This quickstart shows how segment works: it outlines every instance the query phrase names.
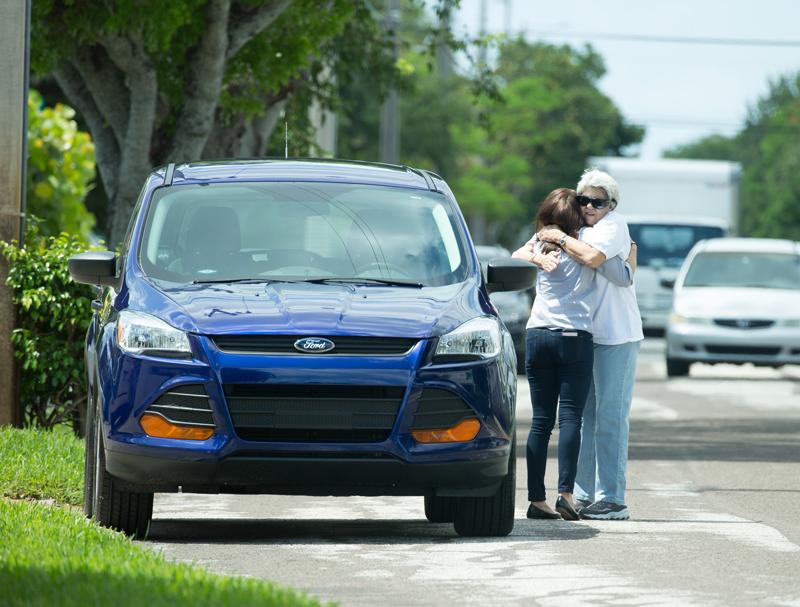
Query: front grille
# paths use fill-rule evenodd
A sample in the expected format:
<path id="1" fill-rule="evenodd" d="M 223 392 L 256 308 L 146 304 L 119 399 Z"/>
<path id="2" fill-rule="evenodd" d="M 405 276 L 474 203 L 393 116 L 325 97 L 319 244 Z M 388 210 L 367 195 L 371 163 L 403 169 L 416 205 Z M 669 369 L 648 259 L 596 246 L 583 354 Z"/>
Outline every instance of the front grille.
<path id="1" fill-rule="evenodd" d="M 189 384 L 175 387 L 164 393 L 145 411 L 158 414 L 175 423 L 208 426 L 214 425 L 209 398 L 202 384 Z"/>
<path id="2" fill-rule="evenodd" d="M 229 409 L 237 435 L 246 440 L 261 441 L 317 442 L 381 442 L 389 437 L 405 391 L 404 387 L 379 386 L 266 384 L 225 384 L 224 389 Z"/>
<path id="3" fill-rule="evenodd" d="M 463 419 L 475 417 L 475 412 L 457 395 L 447 390 L 430 388 L 423 389 L 423 391 L 417 411 L 414 417 L 412 426 L 413 430 L 448 428 L 453 426 Z"/>
<path id="4" fill-rule="evenodd" d="M 737 319 L 714 319 L 714 323 L 719 326 L 730 327 L 742 329 L 747 329 L 768 328 L 775 324 L 774 320 Z"/>
<path id="5" fill-rule="evenodd" d="M 706 345 L 705 348 L 707 352 L 711 354 L 732 355 L 776 356 L 780 351 L 780 347 L 756 346 L 724 345 Z"/>
<path id="6" fill-rule="evenodd" d="M 402 355 L 409 351 L 419 340 L 412 338 L 311 335 L 311 337 L 323 337 L 334 342 L 335 348 L 328 352 L 311 354 L 299 351 L 294 348 L 294 343 L 306 335 L 220 335 L 210 337 L 219 349 L 225 352 L 252 353 L 257 354 L 286 354 L 324 356 L 347 355 Z"/>

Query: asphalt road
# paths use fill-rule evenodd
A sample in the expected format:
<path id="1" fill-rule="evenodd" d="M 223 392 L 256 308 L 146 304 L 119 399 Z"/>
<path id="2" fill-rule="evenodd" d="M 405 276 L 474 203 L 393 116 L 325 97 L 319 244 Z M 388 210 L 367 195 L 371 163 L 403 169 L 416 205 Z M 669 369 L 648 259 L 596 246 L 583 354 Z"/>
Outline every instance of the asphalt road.
<path id="1" fill-rule="evenodd" d="M 778 370 L 731 366 L 695 366 L 689 378 L 666 380 L 663 362 L 663 340 L 647 338 L 640 357 L 632 414 L 628 498 L 633 520 L 595 522 L 529 521 L 524 516 L 527 505 L 524 474 L 518 475 L 517 520 L 512 535 L 503 539 L 467 540 L 456 537 L 451 526 L 426 523 L 420 498 L 318 498 L 274 496 L 157 495 L 149 545 L 175 560 L 192 561 L 216 572 L 270 579 L 342 605 L 424 605 L 458 603 L 468 605 L 800 605 L 800 367 Z M 530 421 L 530 397 L 523 377 L 519 392 L 519 470 L 524 472 L 524 443 Z M 555 498 L 557 460 L 550 458 L 547 485 Z"/>

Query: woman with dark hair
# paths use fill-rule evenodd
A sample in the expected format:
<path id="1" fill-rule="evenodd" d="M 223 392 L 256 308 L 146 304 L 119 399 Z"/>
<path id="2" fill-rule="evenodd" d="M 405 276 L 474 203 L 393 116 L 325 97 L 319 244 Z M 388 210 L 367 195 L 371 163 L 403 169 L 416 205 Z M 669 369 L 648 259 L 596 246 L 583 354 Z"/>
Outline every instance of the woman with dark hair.
<path id="1" fill-rule="evenodd" d="M 529 382 L 533 409 L 533 417 L 527 445 L 529 507 L 527 518 L 538 518 L 578 520 L 573 494 L 579 452 L 583 409 L 591 383 L 593 362 L 592 315 L 594 303 L 595 270 L 560 253 L 560 247 L 538 241 L 535 237 L 512 255 L 535 263 L 545 271 L 538 272 L 535 299 L 527 326 L 526 369 Z M 550 193 L 540 205 L 536 221 L 537 233 L 546 227 L 559 229 L 563 234 L 579 238 L 582 218 L 574 189 L 560 188 Z M 559 423 L 559 495 L 554 510 L 547 505 L 544 482 L 548 445 L 557 415 Z M 632 284 L 632 268 L 618 256 L 596 269 L 616 284 Z"/>

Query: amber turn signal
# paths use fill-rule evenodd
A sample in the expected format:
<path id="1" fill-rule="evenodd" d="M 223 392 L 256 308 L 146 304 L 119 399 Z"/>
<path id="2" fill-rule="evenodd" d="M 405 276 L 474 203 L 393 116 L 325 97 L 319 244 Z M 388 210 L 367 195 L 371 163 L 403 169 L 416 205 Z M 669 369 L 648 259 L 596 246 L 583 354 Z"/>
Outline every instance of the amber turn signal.
<path id="1" fill-rule="evenodd" d="M 178 425 L 171 422 L 162 416 L 150 413 L 146 413 L 140 418 L 140 423 L 145 432 L 151 437 L 191 440 L 205 440 L 211 437 L 214 432 L 214 428 L 183 425 Z"/>
<path id="2" fill-rule="evenodd" d="M 415 440 L 420 443 L 439 443 L 462 442 L 469 441 L 475 438 L 480 429 L 480 423 L 477 419 L 472 418 L 462 420 L 452 427 L 439 429 L 412 431 L 412 435 Z"/>

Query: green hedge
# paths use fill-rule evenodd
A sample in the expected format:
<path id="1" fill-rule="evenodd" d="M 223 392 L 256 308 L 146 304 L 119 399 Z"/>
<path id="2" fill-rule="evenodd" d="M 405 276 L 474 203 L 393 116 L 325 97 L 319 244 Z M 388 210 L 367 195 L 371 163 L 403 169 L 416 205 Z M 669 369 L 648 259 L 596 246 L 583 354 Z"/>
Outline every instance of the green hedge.
<path id="1" fill-rule="evenodd" d="M 86 405 L 86 392 L 83 349 L 85 336 L 91 317 L 90 303 L 94 296 L 91 287 L 72 282 L 68 273 L 67 260 L 72 255 L 87 249 L 81 238 L 64 234 L 52 238 L 40 235 L 37 221 L 29 220 L 25 245 L 20 249 L 15 241 L 8 243 L 0 241 L 0 252 L 9 262 L 9 274 L 7 282 L 13 292 L 13 300 L 17 308 L 17 327 L 11 335 L 17 357 L 21 363 L 21 397 L 23 405 L 23 421 L 26 426 L 51 427 L 60 423 L 79 420 Z"/>

